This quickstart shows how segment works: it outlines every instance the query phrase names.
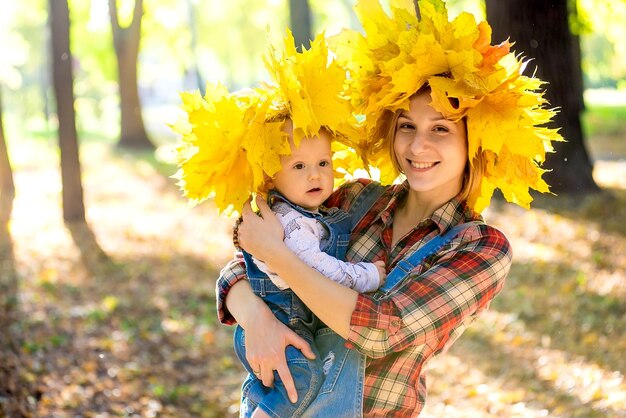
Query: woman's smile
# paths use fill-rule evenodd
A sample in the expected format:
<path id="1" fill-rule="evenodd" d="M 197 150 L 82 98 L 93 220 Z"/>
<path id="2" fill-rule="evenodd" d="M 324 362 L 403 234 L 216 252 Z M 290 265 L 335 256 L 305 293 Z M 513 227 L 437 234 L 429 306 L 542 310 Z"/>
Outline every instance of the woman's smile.
<path id="1" fill-rule="evenodd" d="M 426 170 L 431 168 L 435 166 L 439 162 L 417 162 L 409 160 L 408 159 L 409 164 L 415 169 L 420 170 Z"/>

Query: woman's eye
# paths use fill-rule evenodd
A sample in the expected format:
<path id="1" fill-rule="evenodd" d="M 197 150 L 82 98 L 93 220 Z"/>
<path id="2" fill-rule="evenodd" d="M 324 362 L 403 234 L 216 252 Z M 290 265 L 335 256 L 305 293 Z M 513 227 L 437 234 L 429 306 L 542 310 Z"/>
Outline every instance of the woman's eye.
<path id="1" fill-rule="evenodd" d="M 402 123 L 399 125 L 399 129 L 407 130 L 411 130 L 414 129 L 413 125 L 409 123 Z"/>
<path id="2" fill-rule="evenodd" d="M 447 127 L 443 126 L 436 126 L 434 129 L 435 132 L 449 132 L 449 129 Z"/>

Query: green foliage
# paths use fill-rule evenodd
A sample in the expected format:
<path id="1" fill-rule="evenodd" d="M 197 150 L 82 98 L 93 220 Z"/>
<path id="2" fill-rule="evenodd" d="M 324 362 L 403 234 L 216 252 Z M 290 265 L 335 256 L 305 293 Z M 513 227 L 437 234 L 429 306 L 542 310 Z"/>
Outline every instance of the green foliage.
<path id="1" fill-rule="evenodd" d="M 219 0 L 203 0 L 197 6 L 198 49 L 196 55 L 203 78 L 213 82 L 220 81 L 232 89 L 247 86 L 266 76 L 262 66 L 261 54 L 265 52 L 268 36 L 283 37 L 288 24 L 288 13 L 286 2 L 278 1 L 264 2 L 248 0 L 233 0 L 226 2 Z M 240 12 L 246 9 L 246 13 Z"/>
<path id="2" fill-rule="evenodd" d="M 31 118 L 41 118 L 44 112 L 47 90 L 41 86 L 41 81 L 47 77 L 47 32 L 46 28 L 47 10 L 47 2 L 43 0 L 27 0 L 19 2 L 3 2 L 0 15 L 0 48 L 2 52 L 2 58 L 0 62 L 0 82 L 5 88 L 3 94 L 3 109 L 16 110 L 20 116 L 18 121 L 22 125 L 28 124 Z M 9 132 L 11 127 L 5 127 Z"/>
<path id="3" fill-rule="evenodd" d="M 619 105 L 601 104 L 591 104 L 587 104 L 587 108 L 583 116 L 583 122 L 588 137 L 603 136 L 613 136 L 622 138 L 626 137 L 626 124 L 623 122 L 626 121 L 626 104 Z"/>
<path id="4" fill-rule="evenodd" d="M 623 40 L 626 38 L 626 27 L 623 23 L 626 19 L 626 2 L 621 1 L 577 0 L 577 5 L 579 17 L 579 24 L 577 28 L 581 36 L 582 62 L 586 85 L 588 87 L 617 87 L 619 80 L 626 80 L 626 46 Z"/>

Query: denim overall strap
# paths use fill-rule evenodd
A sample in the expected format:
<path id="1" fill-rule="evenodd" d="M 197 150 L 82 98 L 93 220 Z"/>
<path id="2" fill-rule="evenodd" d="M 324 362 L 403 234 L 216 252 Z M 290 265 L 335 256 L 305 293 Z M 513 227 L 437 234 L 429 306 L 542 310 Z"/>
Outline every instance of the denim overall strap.
<path id="1" fill-rule="evenodd" d="M 390 290 L 427 257 L 435 253 L 455 237 L 460 234 L 463 230 L 471 225 L 475 225 L 479 222 L 474 221 L 466 223 L 460 224 L 450 229 L 442 235 L 438 235 L 429 241 L 408 257 L 399 261 L 391 272 L 388 274 L 384 284 L 379 290 L 386 293 Z"/>
<path id="2" fill-rule="evenodd" d="M 351 218 L 351 230 L 353 230 L 373 206 L 373 205 L 384 192 L 388 188 L 377 182 L 369 182 L 364 188 L 352 204 L 348 212 Z"/>
<path id="3" fill-rule="evenodd" d="M 311 218 L 318 218 L 322 216 L 319 213 L 308 210 L 300 206 L 295 204 L 284 197 L 282 194 L 275 190 L 269 190 L 268 195 L 267 204 L 271 207 L 273 203 L 277 200 L 284 203 L 304 216 Z"/>
<path id="4" fill-rule="evenodd" d="M 349 216 L 345 211 L 335 208 L 331 208 L 324 216 L 316 217 L 317 221 L 325 227 L 327 234 L 323 236 L 320 242 L 320 250 L 339 260 L 344 260 L 349 245 L 351 233 L 351 220 Z"/>

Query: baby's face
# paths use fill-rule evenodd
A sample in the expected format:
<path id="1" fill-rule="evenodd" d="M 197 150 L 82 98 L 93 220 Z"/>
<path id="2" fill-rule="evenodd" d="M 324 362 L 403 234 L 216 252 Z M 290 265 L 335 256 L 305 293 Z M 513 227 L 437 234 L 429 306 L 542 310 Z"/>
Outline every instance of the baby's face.
<path id="1" fill-rule="evenodd" d="M 281 157 L 282 169 L 274 176 L 273 181 L 274 188 L 293 203 L 309 210 L 316 210 L 332 194 L 334 185 L 334 174 L 332 162 L 331 141 L 330 135 L 322 130 L 317 137 L 304 137 L 297 148 L 293 144 L 292 138 L 290 135 L 291 155 Z"/>

